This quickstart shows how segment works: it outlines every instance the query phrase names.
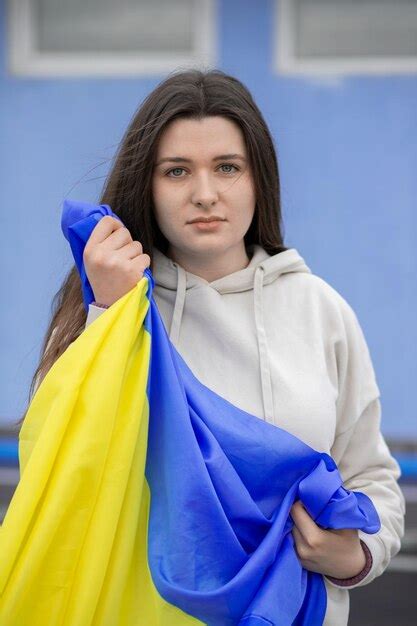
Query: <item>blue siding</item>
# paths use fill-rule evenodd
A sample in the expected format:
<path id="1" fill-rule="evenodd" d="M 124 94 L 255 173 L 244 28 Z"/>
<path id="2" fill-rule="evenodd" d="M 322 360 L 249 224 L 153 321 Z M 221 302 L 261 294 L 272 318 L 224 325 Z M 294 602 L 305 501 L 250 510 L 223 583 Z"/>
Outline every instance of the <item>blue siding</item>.
<path id="1" fill-rule="evenodd" d="M 279 76 L 272 71 L 274 3 L 270 0 L 218 0 L 219 67 L 241 79 L 253 93 L 275 137 L 280 165 L 286 243 L 297 248 L 311 268 L 339 291 L 355 309 L 368 342 L 382 396 L 384 433 L 391 437 L 417 437 L 414 383 L 417 379 L 416 351 L 417 331 L 415 322 L 417 262 L 416 246 L 417 148 L 417 75 L 313 78 Z M 148 92 L 161 80 L 162 76 L 140 79 L 75 78 L 61 79 L 24 79 L 8 76 L 5 1 L 0 0 L 0 195 L 2 226 L 1 264 L 3 277 L 0 313 L 1 343 L 1 389 L 0 422 L 15 419 L 24 408 L 30 379 L 36 365 L 41 342 L 49 317 L 51 300 L 71 265 L 70 250 L 60 231 L 60 206 L 65 197 L 93 202 L 97 200 L 112 156 L 132 115 Z"/>

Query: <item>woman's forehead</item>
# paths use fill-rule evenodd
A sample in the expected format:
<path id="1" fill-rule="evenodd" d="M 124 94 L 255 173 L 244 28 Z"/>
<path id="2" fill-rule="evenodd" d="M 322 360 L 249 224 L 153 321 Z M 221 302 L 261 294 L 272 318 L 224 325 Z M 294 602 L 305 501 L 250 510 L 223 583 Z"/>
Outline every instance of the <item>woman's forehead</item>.
<path id="1" fill-rule="evenodd" d="M 203 148 L 205 154 L 212 153 L 211 158 L 226 154 L 238 154 L 245 158 L 246 154 L 245 145 L 242 131 L 238 125 L 225 117 L 216 116 L 197 119 L 177 119 L 168 124 L 162 134 L 158 143 L 158 159 L 176 156 L 181 156 L 187 158 L 196 158 Z"/>

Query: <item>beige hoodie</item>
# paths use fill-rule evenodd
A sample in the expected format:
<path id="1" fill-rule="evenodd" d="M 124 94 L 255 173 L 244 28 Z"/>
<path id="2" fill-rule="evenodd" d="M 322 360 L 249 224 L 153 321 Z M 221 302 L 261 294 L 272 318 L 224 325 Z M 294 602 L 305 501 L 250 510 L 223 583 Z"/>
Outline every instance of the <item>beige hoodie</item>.
<path id="1" fill-rule="evenodd" d="M 405 501 L 397 482 L 400 475 L 399 466 L 390 453 L 380 430 L 380 395 L 367 345 L 354 311 L 337 291 L 311 271 L 295 248 L 271 256 L 258 244 L 247 248 L 251 260 L 246 268 L 210 282 L 185 270 L 155 248 L 153 254 L 154 297 L 172 342 L 193 372 L 202 383 L 240 408 L 287 430 L 317 450 L 331 454 L 337 464 L 346 489 L 363 491 L 371 498 L 381 519 L 381 530 L 372 536 L 359 531 L 359 535 L 371 551 L 373 562 L 370 572 L 358 584 L 342 587 L 325 578 L 327 594 L 326 626 L 346 626 L 349 612 L 349 588 L 366 584 L 382 573 L 399 549 L 404 530 Z M 90 304 L 86 326 L 106 310 Z"/>

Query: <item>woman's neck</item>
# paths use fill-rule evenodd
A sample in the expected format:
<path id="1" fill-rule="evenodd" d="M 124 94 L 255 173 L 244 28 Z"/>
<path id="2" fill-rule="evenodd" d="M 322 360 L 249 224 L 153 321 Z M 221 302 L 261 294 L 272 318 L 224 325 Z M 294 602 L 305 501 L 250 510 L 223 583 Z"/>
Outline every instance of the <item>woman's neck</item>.
<path id="1" fill-rule="evenodd" d="M 193 255 L 169 246 L 166 255 L 173 261 L 177 263 L 187 271 L 208 281 L 212 282 L 225 276 L 245 268 L 250 263 L 250 257 L 248 254 L 243 241 L 239 245 L 228 249 L 219 254 L 215 254 L 211 253 L 206 255 L 198 254 Z"/>

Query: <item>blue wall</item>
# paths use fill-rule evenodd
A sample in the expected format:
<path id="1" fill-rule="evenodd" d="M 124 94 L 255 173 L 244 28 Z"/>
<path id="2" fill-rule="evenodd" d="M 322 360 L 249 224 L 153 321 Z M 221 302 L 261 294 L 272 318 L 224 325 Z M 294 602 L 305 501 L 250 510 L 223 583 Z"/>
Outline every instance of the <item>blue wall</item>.
<path id="1" fill-rule="evenodd" d="M 297 248 L 314 272 L 324 278 L 348 300 L 356 312 L 367 339 L 382 394 L 384 433 L 391 437 L 417 437 L 414 385 L 417 380 L 416 351 L 416 267 L 417 75 L 310 79 L 280 77 L 272 71 L 273 39 L 273 0 L 218 0 L 219 67 L 241 79 L 253 93 L 275 137 L 280 165 L 286 244 Z M 73 261 L 60 230 L 61 203 L 65 197 L 96 202 L 110 161 L 128 123 L 142 99 L 163 77 L 140 79 L 22 79 L 7 75 L 5 2 L 0 0 L 0 193 L 2 233 L 1 259 L 2 277 L 0 317 L 1 339 L 1 387 L 0 422 L 16 418 L 24 408 L 31 376 L 38 361 L 40 346 L 50 314 L 51 301 Z"/>

